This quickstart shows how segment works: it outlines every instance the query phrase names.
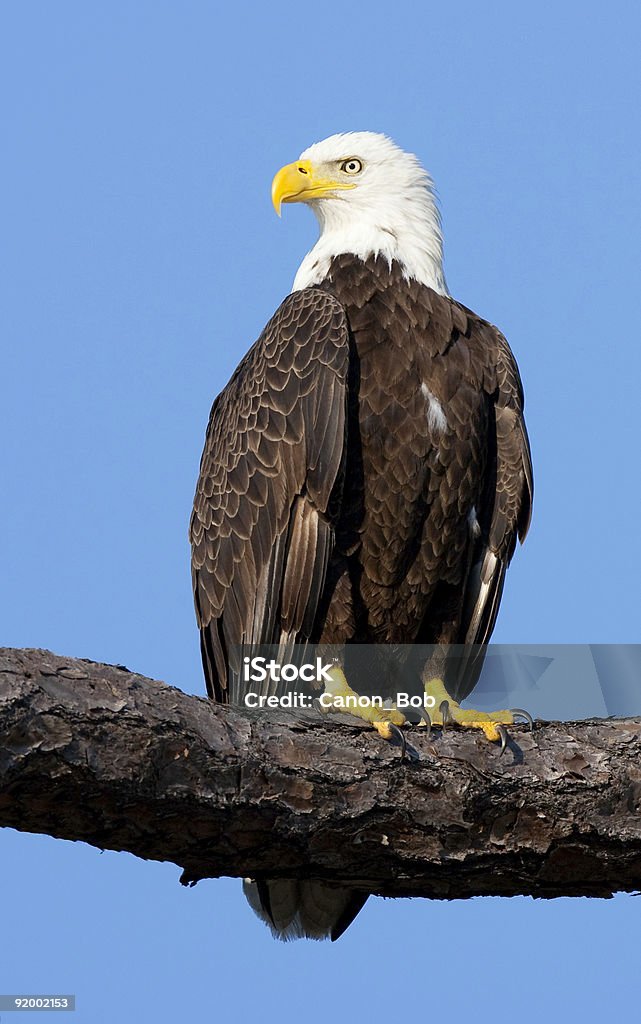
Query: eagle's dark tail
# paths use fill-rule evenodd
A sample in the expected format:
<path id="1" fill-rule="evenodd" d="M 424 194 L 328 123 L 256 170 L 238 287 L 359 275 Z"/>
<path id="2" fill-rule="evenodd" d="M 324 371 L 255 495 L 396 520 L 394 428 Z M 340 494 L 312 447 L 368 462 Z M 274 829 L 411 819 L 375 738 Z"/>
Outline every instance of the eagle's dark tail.
<path id="1" fill-rule="evenodd" d="M 334 942 L 347 929 L 362 908 L 367 899 L 367 894 L 339 886 L 333 886 L 320 881 L 289 879 L 255 881 L 247 878 L 243 883 L 244 893 L 253 910 L 271 929 L 275 937 L 283 941 L 304 938 L 319 940 L 329 938 Z"/>

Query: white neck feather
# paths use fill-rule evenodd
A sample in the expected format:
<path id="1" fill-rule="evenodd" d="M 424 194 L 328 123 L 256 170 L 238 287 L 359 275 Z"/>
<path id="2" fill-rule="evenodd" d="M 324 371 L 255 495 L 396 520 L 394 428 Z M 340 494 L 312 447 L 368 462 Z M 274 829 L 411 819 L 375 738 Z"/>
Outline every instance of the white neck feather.
<path id="1" fill-rule="evenodd" d="M 319 284 L 326 276 L 332 259 L 341 254 L 350 253 L 362 259 L 379 256 L 399 263 L 407 279 L 414 279 L 442 294 L 448 294 L 443 268 L 442 239 L 439 214 L 430 180 L 423 171 L 421 182 L 397 195 L 377 195 L 368 190 L 367 195 L 357 196 L 356 191 L 309 202 L 319 222 L 320 236 L 316 244 L 303 260 L 296 275 L 293 286 L 294 291 Z"/>

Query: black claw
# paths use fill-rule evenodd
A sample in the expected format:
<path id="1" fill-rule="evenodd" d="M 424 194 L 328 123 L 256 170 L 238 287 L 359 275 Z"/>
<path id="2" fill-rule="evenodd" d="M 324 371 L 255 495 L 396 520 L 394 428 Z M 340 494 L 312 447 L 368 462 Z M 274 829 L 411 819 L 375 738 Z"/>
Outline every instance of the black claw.
<path id="1" fill-rule="evenodd" d="M 432 723 L 431 718 L 428 711 L 424 707 L 421 711 L 421 715 L 423 719 L 426 723 L 426 734 L 428 738 L 431 736 Z"/>
<path id="2" fill-rule="evenodd" d="M 413 763 L 419 762 L 422 759 L 419 753 L 412 745 L 408 743 L 406 747 L 406 753 L 407 761 Z"/>
<path id="3" fill-rule="evenodd" d="M 509 736 L 508 732 L 504 725 L 500 724 L 497 724 L 496 727 L 499 734 L 501 738 L 501 747 L 499 756 L 502 756 L 506 748 Z"/>
<path id="4" fill-rule="evenodd" d="M 515 709 L 510 709 L 510 713 L 514 716 L 520 716 L 524 718 L 529 726 L 529 731 L 532 732 L 534 723 L 533 719 L 529 712 L 525 710 L 518 708 L 513 708 Z"/>
<path id="5" fill-rule="evenodd" d="M 396 741 L 401 747 L 401 761 L 405 760 L 407 745 L 406 738 L 403 732 L 393 723 L 389 723 L 389 729 Z"/>
<path id="6" fill-rule="evenodd" d="M 393 723 L 389 723 L 390 729 L 395 742 L 400 743 L 401 747 L 401 762 L 416 762 L 420 760 L 420 755 L 412 745 L 407 743 L 406 737 L 402 730 Z"/>
<path id="7" fill-rule="evenodd" d="M 439 707 L 439 711 L 442 717 L 442 728 L 445 728 L 446 724 L 451 723 L 451 718 L 449 710 L 449 702 L 445 700 L 441 702 Z"/>

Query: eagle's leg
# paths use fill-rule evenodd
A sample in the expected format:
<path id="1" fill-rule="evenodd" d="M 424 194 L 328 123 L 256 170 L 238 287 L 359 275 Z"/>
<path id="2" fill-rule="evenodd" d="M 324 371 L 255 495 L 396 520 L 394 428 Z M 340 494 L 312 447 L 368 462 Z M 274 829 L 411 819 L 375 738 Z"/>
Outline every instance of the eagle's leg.
<path id="1" fill-rule="evenodd" d="M 400 744 L 402 758 L 408 756 L 410 760 L 417 760 L 419 755 L 407 742 L 400 728 L 408 719 L 389 701 L 385 701 L 382 707 L 379 698 L 364 697 L 352 689 L 341 666 L 335 665 L 327 672 L 331 679 L 326 685 L 320 700 L 320 706 L 323 711 L 337 711 L 355 716 L 371 724 L 377 731 L 381 737 L 391 742 Z"/>
<path id="2" fill-rule="evenodd" d="M 508 735 L 505 726 L 514 724 L 517 716 L 524 718 L 532 729 L 533 721 L 529 713 L 520 709 L 506 709 L 489 712 L 482 712 L 475 709 L 463 709 L 448 693 L 441 678 L 430 678 L 425 680 L 424 687 L 432 725 L 443 726 L 451 722 L 465 728 L 481 729 L 488 740 L 501 743 L 501 753 L 505 747 Z"/>

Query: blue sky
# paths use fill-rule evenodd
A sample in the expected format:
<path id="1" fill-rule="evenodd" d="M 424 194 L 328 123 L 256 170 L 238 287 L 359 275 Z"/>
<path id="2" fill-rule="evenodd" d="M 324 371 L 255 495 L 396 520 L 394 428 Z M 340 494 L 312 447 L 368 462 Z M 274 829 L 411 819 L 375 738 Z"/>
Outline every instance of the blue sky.
<path id="1" fill-rule="evenodd" d="M 278 222 L 268 201 L 272 174 L 314 140 L 342 130 L 382 130 L 419 155 L 435 178 L 443 209 L 448 285 L 455 296 L 503 328 L 522 367 L 536 476 L 533 531 L 512 565 L 495 638 L 504 642 L 638 642 L 641 486 L 638 469 L 640 186 L 638 8 L 633 3 L 393 3 L 228 5 L 200 2 L 15 2 L 4 4 L 0 48 L 3 106 L 3 330 L 1 596 L 2 643 L 121 663 L 195 693 L 203 692 L 190 589 L 187 524 L 210 403 L 288 289 L 299 261 L 316 236 L 309 211 L 289 207 Z M 361 1012 L 374 1022 L 405 1013 L 491 1020 L 499 1013 L 593 1020 L 630 1010 L 639 989 L 634 961 L 640 903 L 632 896 L 603 901 L 478 900 L 451 904 L 373 900 L 338 945 L 276 945 L 245 904 L 235 880 L 210 881 L 184 891 L 177 868 L 7 830 L 0 834 L 2 949 L 0 991 L 76 991 L 79 1022 L 204 1020 L 238 1011 L 243 1019 L 341 1021 Z"/>

